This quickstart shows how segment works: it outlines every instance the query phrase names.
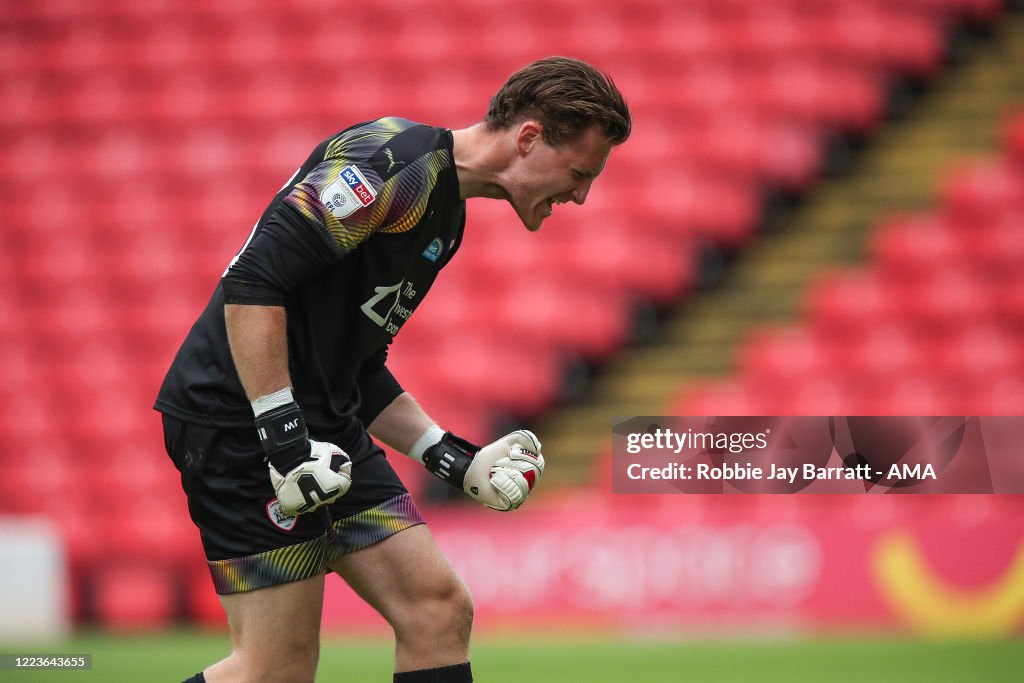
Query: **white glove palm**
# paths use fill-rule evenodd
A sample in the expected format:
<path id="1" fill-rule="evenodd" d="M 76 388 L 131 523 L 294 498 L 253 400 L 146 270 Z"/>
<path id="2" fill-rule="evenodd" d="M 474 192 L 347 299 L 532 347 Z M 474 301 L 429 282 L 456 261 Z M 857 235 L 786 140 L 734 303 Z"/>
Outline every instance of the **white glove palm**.
<path id="1" fill-rule="evenodd" d="M 310 457 L 282 476 L 272 464 L 268 464 L 271 481 L 283 511 L 289 514 L 300 514 L 310 512 L 343 496 L 351 487 L 351 460 L 343 450 L 334 444 L 310 440 Z"/>
<path id="2" fill-rule="evenodd" d="M 471 498 L 498 511 L 513 511 L 524 503 L 544 471 L 545 462 L 541 452 L 541 444 L 535 435 L 527 430 L 518 430 L 482 448 L 474 457 L 466 473 L 463 489 Z"/>

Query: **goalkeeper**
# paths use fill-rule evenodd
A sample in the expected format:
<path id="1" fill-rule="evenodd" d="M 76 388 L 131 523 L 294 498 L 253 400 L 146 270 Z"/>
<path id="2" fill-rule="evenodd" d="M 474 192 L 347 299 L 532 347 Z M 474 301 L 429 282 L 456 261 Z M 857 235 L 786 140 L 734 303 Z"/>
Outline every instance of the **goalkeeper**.
<path id="1" fill-rule="evenodd" d="M 537 230 L 556 204 L 583 201 L 614 147 L 626 140 L 631 128 L 629 110 L 611 80 L 582 61 L 557 57 L 536 61 L 511 76 L 492 99 L 483 121 L 455 132 L 391 117 L 356 125 L 321 143 L 269 204 L 177 354 L 159 392 L 155 407 L 163 413 L 165 445 L 179 473 L 231 631 L 233 653 L 188 681 L 314 681 L 325 575 L 335 571 L 389 622 L 396 636 L 395 682 L 471 682 L 468 650 L 472 618 L 472 599 L 439 550 L 410 497 L 374 439 L 424 464 L 428 471 L 488 507 L 509 511 L 523 504 L 544 468 L 540 442 L 529 431 L 519 430 L 481 448 L 441 429 L 401 387 L 386 365 L 388 346 L 462 242 L 467 197 L 508 200 L 528 230 Z"/>

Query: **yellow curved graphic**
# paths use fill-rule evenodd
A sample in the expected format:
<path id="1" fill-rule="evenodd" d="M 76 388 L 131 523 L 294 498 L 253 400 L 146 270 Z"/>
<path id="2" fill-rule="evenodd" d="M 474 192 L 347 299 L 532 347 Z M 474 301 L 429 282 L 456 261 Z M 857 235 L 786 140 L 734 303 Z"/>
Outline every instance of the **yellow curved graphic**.
<path id="1" fill-rule="evenodd" d="M 874 576 L 890 606 L 916 631 L 929 635 L 952 636 L 989 636 L 1004 635 L 1013 631 L 1024 614 L 1024 548 L 1019 549 L 1009 569 L 995 584 L 977 589 L 963 589 L 950 586 L 934 575 L 912 538 L 904 533 L 892 533 L 883 537 L 877 546 L 873 561 Z"/>

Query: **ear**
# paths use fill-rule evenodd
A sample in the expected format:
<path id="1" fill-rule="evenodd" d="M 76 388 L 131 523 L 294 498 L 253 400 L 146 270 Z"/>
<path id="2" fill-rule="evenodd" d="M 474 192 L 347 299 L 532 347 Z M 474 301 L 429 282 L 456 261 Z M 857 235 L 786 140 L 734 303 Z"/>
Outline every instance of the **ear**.
<path id="1" fill-rule="evenodd" d="M 538 121 L 531 119 L 527 119 L 518 126 L 515 132 L 515 147 L 518 155 L 524 156 L 531 151 L 534 147 L 542 138 L 543 128 L 542 124 Z"/>

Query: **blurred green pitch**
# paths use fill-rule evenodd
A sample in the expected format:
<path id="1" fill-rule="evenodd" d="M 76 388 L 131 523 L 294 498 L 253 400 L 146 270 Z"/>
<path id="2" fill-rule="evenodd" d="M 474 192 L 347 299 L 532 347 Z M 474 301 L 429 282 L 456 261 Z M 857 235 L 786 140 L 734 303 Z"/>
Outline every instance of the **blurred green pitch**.
<path id="1" fill-rule="evenodd" d="M 912 683 L 1020 682 L 1024 666 L 1024 640 L 978 640 L 928 641 L 873 637 L 859 638 L 756 640 L 652 640 L 600 638 L 481 638 L 473 647 L 474 678 L 482 683 L 562 683 L 566 681 L 601 683 L 675 683 L 686 681 L 817 683 L 823 680 L 835 683 L 870 681 Z M 136 636 L 84 634 L 60 645 L 38 646 L 0 645 L 1 652 L 93 654 L 93 671 L 1 671 L 0 680 L 12 683 L 36 681 L 71 683 L 93 681 L 109 683 L 180 681 L 227 653 L 227 634 L 186 631 Z M 357 682 L 391 681 L 391 643 L 384 640 L 346 640 L 336 637 L 325 639 L 317 681 Z"/>

